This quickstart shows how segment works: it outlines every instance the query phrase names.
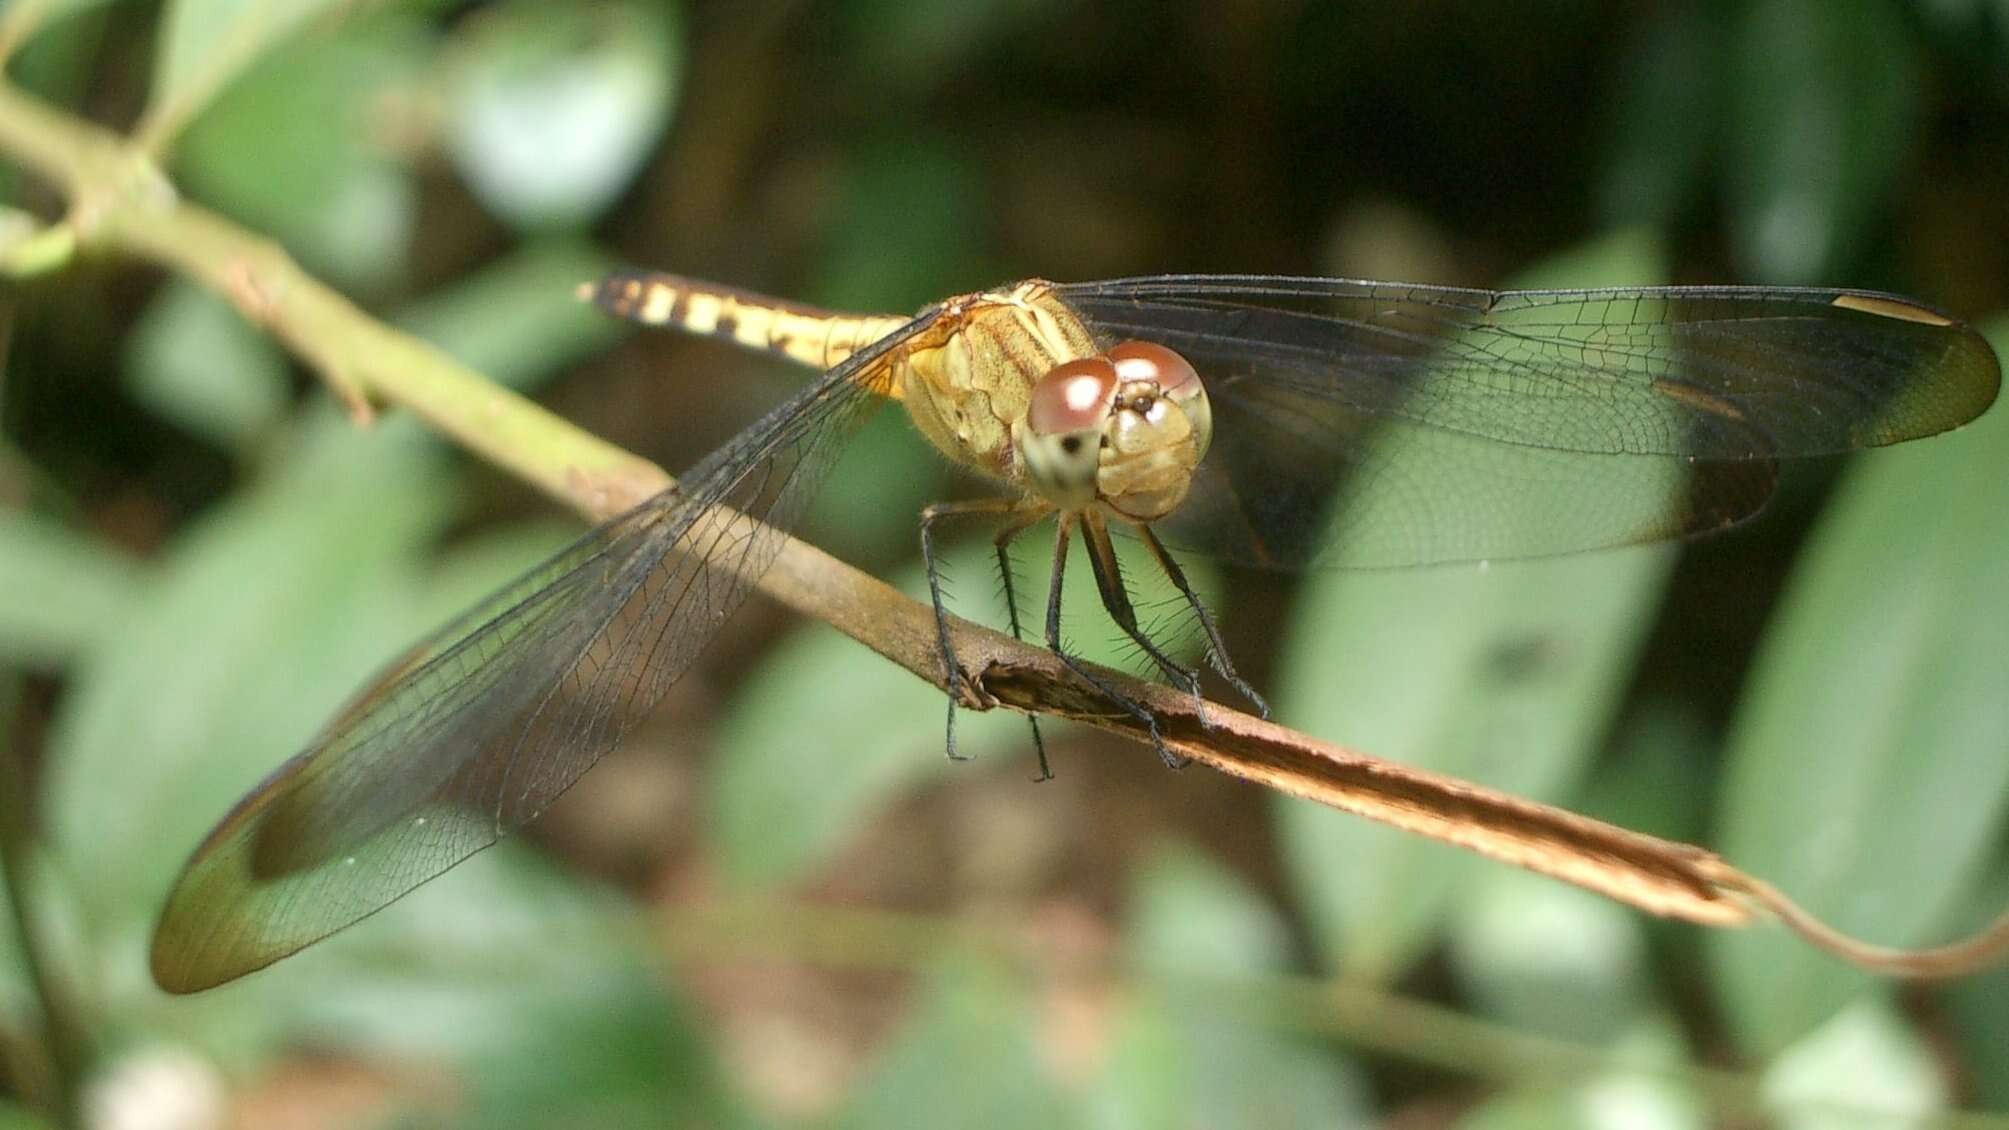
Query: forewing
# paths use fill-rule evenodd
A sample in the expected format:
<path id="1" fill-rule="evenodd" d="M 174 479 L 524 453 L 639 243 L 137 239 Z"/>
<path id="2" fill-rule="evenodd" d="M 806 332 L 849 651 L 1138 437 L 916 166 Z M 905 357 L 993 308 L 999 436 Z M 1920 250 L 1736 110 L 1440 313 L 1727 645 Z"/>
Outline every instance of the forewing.
<path id="1" fill-rule="evenodd" d="M 1206 380 L 1216 422 L 1214 441 L 1188 504 L 1158 527 L 1175 543 L 1260 566 L 1383 566 L 1547 554 L 1688 535 L 1731 525 L 1761 510 L 1775 483 L 1777 458 L 1831 453 L 1934 434 L 1974 418 L 1993 400 L 2000 378 L 1994 353 L 1971 328 L 1903 298 L 1860 291 L 1752 288 L 1678 288 L 1497 292 L 1322 279 L 1170 276 L 1061 287 L 1058 291 L 1106 345 L 1131 337 L 1158 341 L 1187 355 Z"/>
<path id="2" fill-rule="evenodd" d="M 601 526 L 419 646 L 331 723 L 320 739 L 253 789 L 203 842 L 171 893 L 155 935 L 151 962 L 157 982 L 174 992 L 199 990 L 263 967 L 379 910 L 535 817 L 598 760 L 689 666 L 772 561 L 781 541 L 877 395 L 876 360 L 923 323 L 918 321 L 805 389 L 696 467 L 681 484 Z"/>

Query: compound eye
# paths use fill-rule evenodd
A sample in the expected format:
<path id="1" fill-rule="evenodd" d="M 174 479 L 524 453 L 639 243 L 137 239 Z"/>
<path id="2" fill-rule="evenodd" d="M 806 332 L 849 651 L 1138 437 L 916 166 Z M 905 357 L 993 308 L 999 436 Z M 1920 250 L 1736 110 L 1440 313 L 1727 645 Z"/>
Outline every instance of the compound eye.
<path id="1" fill-rule="evenodd" d="M 1177 402 L 1188 401 L 1202 392 L 1200 379 L 1194 367 L 1178 353 L 1164 346 L 1147 341 L 1134 340 L 1122 342 L 1110 349 L 1105 355 L 1114 367 L 1120 382 L 1147 381 L 1156 383 L 1161 394 Z"/>
<path id="2" fill-rule="evenodd" d="M 1117 392 L 1118 378 L 1116 367 L 1104 357 L 1074 359 L 1057 366 L 1036 382 L 1031 392 L 1027 412 L 1027 425 L 1035 435 L 1049 436 L 1100 429 L 1110 412 Z"/>
<path id="3" fill-rule="evenodd" d="M 1115 368 L 1105 357 L 1072 360 L 1055 367 L 1037 382 L 1031 391 L 1024 427 L 1017 440 L 1027 476 L 1034 489 L 1059 508 L 1076 511 L 1094 503 L 1102 443 L 1117 396 L 1118 380 Z"/>

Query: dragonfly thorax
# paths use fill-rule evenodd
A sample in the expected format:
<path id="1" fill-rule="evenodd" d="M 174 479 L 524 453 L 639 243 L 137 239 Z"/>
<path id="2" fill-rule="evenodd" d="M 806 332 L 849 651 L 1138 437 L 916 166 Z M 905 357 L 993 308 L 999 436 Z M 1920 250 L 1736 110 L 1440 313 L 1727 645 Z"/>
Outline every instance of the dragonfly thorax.
<path id="1" fill-rule="evenodd" d="M 1031 488 L 1059 509 L 1077 512 L 1098 504 L 1119 518 L 1140 522 L 1154 521 L 1173 511 L 1184 498 L 1211 437 L 1211 414 L 1204 389 L 1193 367 L 1172 350 L 1149 342 L 1130 341 L 1117 345 L 1104 354 L 1063 362 L 1033 385 L 1024 417 L 1012 430 L 1017 459 Z"/>

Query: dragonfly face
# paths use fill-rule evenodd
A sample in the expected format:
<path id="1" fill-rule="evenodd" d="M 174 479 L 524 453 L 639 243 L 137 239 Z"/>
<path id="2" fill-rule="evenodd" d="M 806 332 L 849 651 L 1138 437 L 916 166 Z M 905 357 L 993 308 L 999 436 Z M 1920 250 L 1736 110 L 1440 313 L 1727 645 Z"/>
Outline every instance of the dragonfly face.
<path id="1" fill-rule="evenodd" d="M 1097 357 L 1077 359 L 1058 366 L 1034 384 L 1026 414 L 1013 427 L 1014 445 L 1027 480 L 1037 493 L 1063 511 L 1078 512 L 1098 503 L 1111 515 L 1133 522 L 1152 522 L 1178 509 L 1211 440 L 1211 414 L 1203 385 L 1194 368 L 1174 351 L 1150 342 L 1126 341 Z"/>
<path id="2" fill-rule="evenodd" d="M 365 918 L 537 816 L 609 750 L 690 666 L 762 574 L 870 409 L 897 398 L 929 441 L 950 458 L 1018 489 L 1011 497 L 931 506 L 921 519 L 924 558 L 937 519 L 982 513 L 1003 525 L 996 545 L 1059 509 L 1045 636 L 1068 667 L 1156 733 L 1155 721 L 1061 648 L 1058 595 L 1070 535 L 1082 537 L 1105 609 L 1166 677 L 1199 693 L 1198 677 L 1156 647 L 1129 604 L 1108 526 L 1126 524 L 1182 594 L 1192 597 L 1168 544 L 1261 568 L 1380 567 L 1544 555 L 1705 534 L 1753 517 L 1772 495 L 1779 460 L 1907 441 L 1965 424 L 1991 405 L 2001 381 L 1998 359 L 1973 328 L 1898 296 L 1851 290 L 1719 287 L 1497 292 L 1313 277 L 1167 276 L 1067 285 L 1033 281 L 940 303 L 912 318 L 837 314 L 666 275 L 623 272 L 585 292 L 610 313 L 767 350 L 823 373 L 651 500 L 605 523 L 422 642 L 221 820 L 184 869 L 154 934 L 153 973 L 163 987 L 192 992 L 257 969 Z M 1193 601 L 1210 666 L 1253 703 L 1203 608 Z M 952 718 L 958 670 L 937 588 L 937 621 Z"/>

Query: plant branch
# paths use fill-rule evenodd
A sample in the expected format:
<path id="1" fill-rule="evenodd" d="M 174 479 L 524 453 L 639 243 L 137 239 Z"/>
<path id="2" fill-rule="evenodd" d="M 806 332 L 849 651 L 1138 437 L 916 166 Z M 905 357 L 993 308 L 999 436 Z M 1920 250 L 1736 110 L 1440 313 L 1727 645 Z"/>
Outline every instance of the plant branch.
<path id="1" fill-rule="evenodd" d="M 128 254 L 179 271 L 216 291 L 320 371 L 362 425 L 378 403 L 404 408 L 469 449 L 595 520 L 618 514 L 672 484 L 663 471 L 494 384 L 435 348 L 378 322 L 300 269 L 281 248 L 181 199 L 155 167 L 115 134 L 56 112 L 0 83 L 0 153 L 10 154 L 66 191 L 79 246 Z M 1578 884 L 1653 913 L 1720 927 L 1745 923 L 1754 905 L 1769 909 L 1811 941 L 1871 969 L 1906 975 L 1948 975 L 1974 968 L 2009 947 L 2009 915 L 1978 946 L 1928 957 L 1856 947 L 1807 919 L 1775 892 L 1702 848 L 1650 837 L 1445 776 L 1376 759 L 1210 703 L 1203 722 L 1191 697 L 1106 671 L 1104 680 L 1155 713 L 1166 745 L 1217 770 Z M 941 683 L 932 611 L 888 586 L 797 540 L 787 539 L 759 587 L 803 615 L 823 620 L 930 683 Z M 1148 743 L 1145 727 L 1079 683 L 1048 650 L 957 620 L 951 640 L 972 682 L 955 689 L 966 705 L 1065 716 Z"/>

